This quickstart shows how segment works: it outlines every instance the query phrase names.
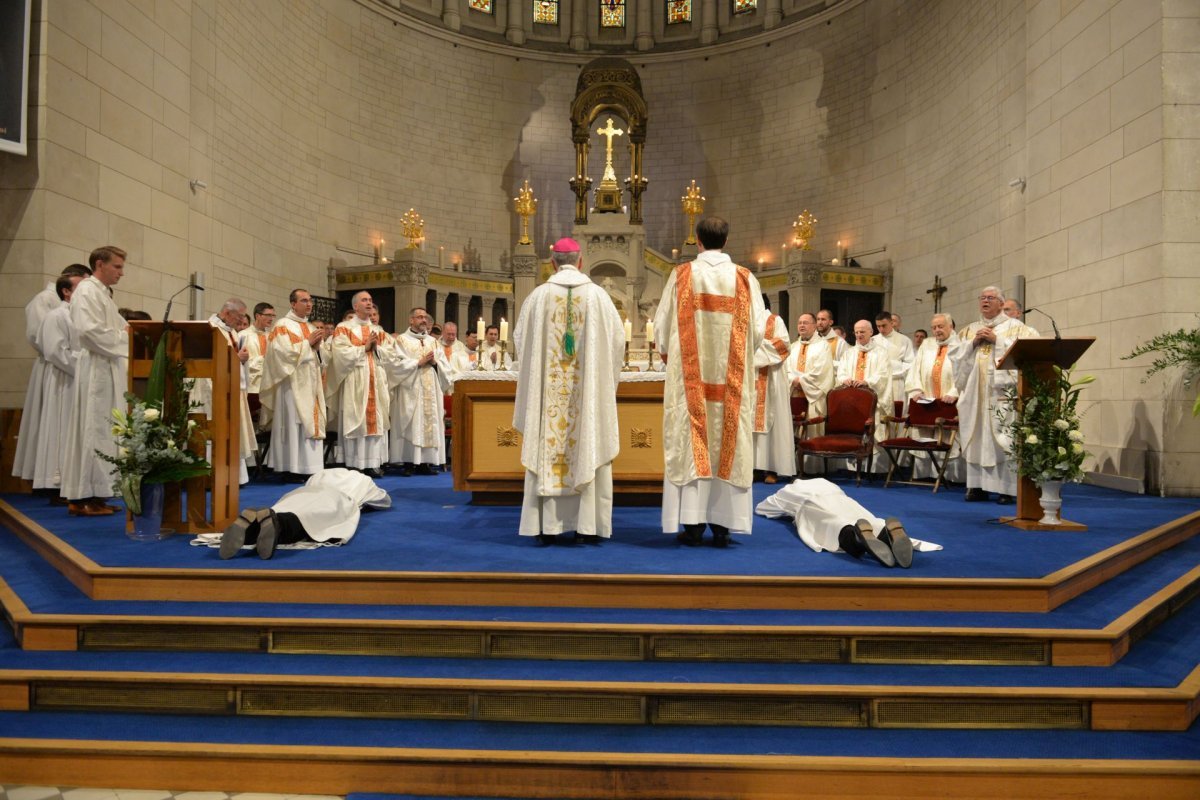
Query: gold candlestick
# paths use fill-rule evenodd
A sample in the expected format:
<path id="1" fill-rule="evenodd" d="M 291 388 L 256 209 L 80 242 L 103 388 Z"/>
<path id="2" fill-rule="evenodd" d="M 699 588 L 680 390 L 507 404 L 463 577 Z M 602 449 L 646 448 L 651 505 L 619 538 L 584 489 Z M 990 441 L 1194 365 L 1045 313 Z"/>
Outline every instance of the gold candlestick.
<path id="1" fill-rule="evenodd" d="M 688 236 L 684 244 L 693 245 L 697 243 L 694 230 L 696 217 L 703 213 L 706 198 L 701 195 L 701 191 L 693 178 L 681 200 L 682 210 L 688 218 Z"/>
<path id="2" fill-rule="evenodd" d="M 424 222 L 419 214 L 412 207 L 401 217 L 402 233 L 408 241 L 407 249 L 417 249 L 420 243 L 424 238 L 423 230 L 424 226 Z"/>
<path id="3" fill-rule="evenodd" d="M 796 247 L 805 251 L 810 249 L 809 243 L 813 237 L 815 224 L 819 221 L 806 208 L 793 224 L 794 233 L 793 242 Z"/>
<path id="4" fill-rule="evenodd" d="M 525 179 L 523 186 L 514 200 L 516 210 L 522 221 L 522 230 L 518 244 L 527 245 L 532 243 L 528 231 L 529 220 L 536 214 L 538 201 L 533 195 L 528 179 Z"/>

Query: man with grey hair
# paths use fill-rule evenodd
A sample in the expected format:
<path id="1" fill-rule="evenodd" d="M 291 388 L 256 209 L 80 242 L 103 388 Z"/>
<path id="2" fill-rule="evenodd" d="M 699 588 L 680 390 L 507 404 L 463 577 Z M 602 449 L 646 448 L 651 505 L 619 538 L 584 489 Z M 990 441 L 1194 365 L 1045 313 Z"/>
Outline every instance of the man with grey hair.
<path id="1" fill-rule="evenodd" d="M 1005 300 L 1002 290 L 995 286 L 987 286 L 979 295 L 980 319 L 964 327 L 959 333 L 957 347 L 950 348 L 959 400 L 960 443 L 966 464 L 967 502 L 988 500 L 990 491 L 998 494 L 997 503 L 1013 503 L 1016 492 L 1016 474 L 1006 462 L 1010 443 L 1001 414 L 1012 411 L 1004 407 L 1003 394 L 1016 383 L 1016 371 L 997 369 L 996 363 L 1017 339 L 1036 337 L 1036 332 L 1004 314 L 1002 308 Z"/>
<path id="2" fill-rule="evenodd" d="M 1005 315 L 1019 322 L 1024 323 L 1024 318 L 1025 310 L 1023 304 L 1014 298 L 1009 298 L 1004 301 L 1002 309 Z M 1026 325 L 1031 330 L 1036 330 L 1030 326 Z M 1034 336 L 1041 336 L 1035 331 Z"/>
<path id="3" fill-rule="evenodd" d="M 223 337 L 236 354 L 239 363 L 240 407 L 238 438 L 239 453 L 241 457 L 239 467 L 239 483 L 246 484 L 250 478 L 245 462 L 252 459 L 257 447 L 254 428 L 254 421 L 249 411 L 246 370 L 241 368 L 248 360 L 250 353 L 241 343 L 239 326 L 247 320 L 247 306 L 240 298 L 230 298 L 224 302 L 219 311 L 208 319 L 209 324 L 223 333 Z M 212 384 L 211 379 L 201 378 L 196 380 L 191 393 L 192 401 L 201 404 L 200 412 L 211 418 Z"/>
<path id="4" fill-rule="evenodd" d="M 326 403 L 336 421 L 341 460 L 347 468 L 362 471 L 374 478 L 382 477 L 382 469 L 388 458 L 388 432 L 391 425 L 390 395 L 387 372 L 397 359 L 395 347 L 387 333 L 372 320 L 375 307 L 371 294 L 360 290 L 351 298 L 354 315 L 337 326 L 333 334 L 332 355 L 326 376 Z"/>
<path id="5" fill-rule="evenodd" d="M 957 404 L 959 392 L 955 384 L 954 369 L 950 352 L 959 345 L 954 336 L 954 321 L 949 313 L 937 313 L 931 319 L 932 336 L 926 339 L 918 349 L 913 363 L 906 376 L 905 389 L 909 403 L 930 403 L 936 400 L 951 404 Z M 960 448 L 956 446 L 950 454 L 945 474 L 946 479 L 958 482 L 962 480 L 963 472 Z M 933 476 L 932 465 L 927 455 L 917 454 L 918 458 L 914 466 L 914 477 Z M 931 439 L 937 432 L 930 428 L 916 428 L 914 435 Z"/>
<path id="6" fill-rule="evenodd" d="M 436 474 L 445 462 L 444 396 L 451 386 L 450 367 L 433 336 L 428 334 L 431 318 L 422 306 L 411 309 L 408 329 L 395 336 L 396 358 L 389 372 L 393 392 L 389 462 L 399 466 L 399 473 L 403 476 Z"/>

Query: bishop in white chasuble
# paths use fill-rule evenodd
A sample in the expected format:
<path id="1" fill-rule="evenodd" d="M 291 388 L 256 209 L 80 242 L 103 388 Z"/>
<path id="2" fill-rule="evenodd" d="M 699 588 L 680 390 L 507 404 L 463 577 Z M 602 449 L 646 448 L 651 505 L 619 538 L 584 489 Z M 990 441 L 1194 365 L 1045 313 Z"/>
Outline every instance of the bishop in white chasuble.
<path id="1" fill-rule="evenodd" d="M 523 304 L 514 331 L 515 352 L 522 367 L 518 377 L 513 424 L 523 435 L 521 460 L 526 472 L 519 534 L 526 536 L 554 536 L 573 530 L 580 536 L 611 537 L 612 494 L 612 462 L 619 450 L 616 395 L 624 348 L 624 326 L 608 294 L 579 270 L 580 247 L 573 239 L 564 238 L 554 244 L 551 256 L 558 269 L 543 285 L 536 287 Z"/>
<path id="2" fill-rule="evenodd" d="M 340 323 L 334 331 L 325 387 L 327 407 L 336 408 L 336 426 L 342 461 L 347 468 L 363 470 L 381 470 L 388 457 L 388 433 L 391 423 L 391 405 L 387 369 L 396 359 L 396 351 L 391 339 L 381 327 L 370 321 L 374 305 L 369 292 L 359 291 L 351 301 L 356 315 Z"/>
<path id="3" fill-rule="evenodd" d="M 712 527 L 716 546 L 726 545 L 729 531 L 750 533 L 753 519 L 753 441 L 755 398 L 754 354 L 762 340 L 768 316 L 757 279 L 722 252 L 729 225 L 716 217 L 703 219 L 697 226 L 701 250 L 694 262 L 677 267 L 668 279 L 654 320 L 657 343 L 665 361 L 664 412 L 664 466 L 663 531 L 670 533 L 685 529 L 679 540 L 688 546 L 698 544 L 705 523 Z"/>
<path id="4" fill-rule="evenodd" d="M 789 351 L 789 337 L 785 320 L 777 315 L 769 314 L 763 338 L 755 354 L 754 363 L 756 371 L 755 386 L 754 436 L 755 468 L 766 472 L 765 481 L 774 484 L 778 475 L 790 476 L 796 473 L 794 432 L 790 403 L 790 383 L 786 361 Z"/>
<path id="5" fill-rule="evenodd" d="M 262 404 L 262 424 L 271 428 L 271 445 L 268 456 L 268 466 L 275 471 L 309 476 L 323 469 L 323 449 L 326 432 L 327 416 L 320 350 L 325 334 L 322 324 L 308 321 L 313 305 L 311 296 L 306 290 L 294 289 L 290 295 L 291 310 L 274 324 L 269 335 L 260 388 L 260 400 Z"/>
<path id="6" fill-rule="evenodd" d="M 421 474 L 431 474 L 445 462 L 444 394 L 451 388 L 450 366 L 442 356 L 436 339 L 428 334 L 429 315 L 420 307 L 411 310 L 409 329 L 393 337 L 397 348 L 396 359 L 388 371 L 392 387 L 392 411 L 389 459 L 391 463 L 404 465 L 402 473 L 409 474 L 414 466 Z"/>

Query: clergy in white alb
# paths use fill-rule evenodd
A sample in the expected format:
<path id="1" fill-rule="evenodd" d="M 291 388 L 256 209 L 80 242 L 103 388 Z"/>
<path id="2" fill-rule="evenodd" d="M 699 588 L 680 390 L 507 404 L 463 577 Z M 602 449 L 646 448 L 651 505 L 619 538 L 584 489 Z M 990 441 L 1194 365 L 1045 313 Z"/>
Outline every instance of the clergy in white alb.
<path id="1" fill-rule="evenodd" d="M 257 447 L 253 420 L 250 413 L 247 394 L 247 373 L 244 367 L 249 358 L 249 351 L 242 346 L 243 337 L 237 331 L 238 327 L 246 321 L 246 304 L 238 298 L 230 298 L 224 303 L 219 311 L 208 319 L 209 325 L 221 332 L 224 343 L 233 350 L 236 357 L 238 392 L 238 437 L 235 443 L 239 453 L 239 484 L 245 484 L 249 480 L 247 461 L 253 461 Z M 190 398 L 191 402 L 199 404 L 198 411 L 208 417 L 212 417 L 212 380 L 207 378 L 197 378 L 194 383 Z"/>
<path id="2" fill-rule="evenodd" d="M 114 496 L 112 466 L 97 455 L 98 451 L 115 457 L 117 448 L 112 432 L 112 410 L 126 407 L 129 330 L 110 294 L 110 288 L 116 285 L 123 275 L 126 253 L 112 245 L 93 250 L 89 261 L 93 274 L 79 283 L 70 303 L 70 320 L 80 347 L 63 456 L 61 495 L 69 500 L 69 510 L 72 515 L 93 516 L 115 513 L 116 508 L 105 503 L 103 499 Z"/>
<path id="3" fill-rule="evenodd" d="M 829 354 L 834 365 L 838 363 L 849 348 L 848 342 L 834 327 L 835 323 L 831 312 L 827 309 L 821 309 L 816 316 L 817 336 L 829 346 Z"/>
<path id="4" fill-rule="evenodd" d="M 442 327 L 442 333 L 438 341 L 438 346 L 448 367 L 448 377 L 451 385 L 446 394 L 453 394 L 453 381 L 458 379 L 470 371 L 474 365 L 471 355 L 464 343 L 457 338 L 457 324 L 448 320 Z"/>
<path id="5" fill-rule="evenodd" d="M 269 333 L 276 316 L 274 307 L 267 303 L 261 302 L 254 307 L 252 325 L 241 333 L 241 347 L 247 351 L 248 356 L 243 366 L 246 373 L 246 386 L 248 395 L 257 395 L 260 391 L 263 365 L 267 349 Z"/>
<path id="6" fill-rule="evenodd" d="M 891 365 L 892 383 L 892 396 L 895 401 L 905 400 L 905 382 L 907 374 L 915 356 L 914 348 L 910 339 L 894 329 L 894 315 L 887 311 L 882 311 L 877 314 L 875 323 L 878 331 L 874 336 L 875 340 L 886 347 Z M 890 409 L 889 414 L 894 412 Z"/>
<path id="7" fill-rule="evenodd" d="M 449 366 L 441 355 L 436 339 L 427 333 L 430 319 L 425 309 L 418 307 L 411 310 L 408 329 L 394 337 L 397 353 L 388 374 L 392 387 L 392 429 L 389 457 L 391 463 L 401 465 L 400 475 L 434 474 L 445 461 L 444 394 L 450 388 Z"/>
<path id="8" fill-rule="evenodd" d="M 664 413 L 664 488 L 662 522 L 665 533 L 685 528 L 678 541 L 691 547 L 700 543 L 705 524 L 712 528 L 714 545 L 725 546 L 730 531 L 750 533 L 753 521 L 753 417 L 755 401 L 754 355 L 763 337 L 768 316 L 757 279 L 722 251 L 728 235 L 728 223 L 713 216 L 697 224 L 700 252 L 693 262 L 676 267 L 668 279 L 654 320 L 656 345 L 665 358 Z"/>
<path id="9" fill-rule="evenodd" d="M 917 350 L 915 358 L 906 378 L 905 388 L 909 403 L 938 400 L 956 405 L 958 398 L 958 390 L 955 384 L 953 363 L 950 351 L 960 345 L 954 334 L 952 317 L 948 314 L 939 313 L 934 315 L 931 321 L 932 336 L 926 338 Z M 958 437 L 948 456 L 944 477 L 955 482 L 962 482 L 965 474 Z M 922 453 L 915 453 L 914 477 L 934 477 L 936 472 L 928 456 Z M 933 439 L 938 434 L 935 428 L 913 428 L 913 436 Z"/>
<path id="10" fill-rule="evenodd" d="M 786 363 L 793 396 L 803 396 L 808 402 L 808 417 L 825 416 L 827 393 L 833 388 L 836 375 L 836 362 L 831 356 L 831 350 L 816 332 L 815 318 L 809 313 L 802 313 L 797 320 L 797 339 L 792 342 Z"/>
<path id="11" fill-rule="evenodd" d="M 70 298 L 81 276 L 59 276 L 56 282 L 56 296 L 61 297 L 60 305 L 47 313 L 37 334 L 36 343 L 46 362 L 42 380 L 42 406 L 39 424 L 35 436 L 35 467 L 32 481 L 34 490 L 50 490 L 56 497 L 61 487 L 61 465 L 65 439 L 64 421 L 70 418 L 74 381 L 79 353 L 79 344 L 70 323 Z"/>
<path id="12" fill-rule="evenodd" d="M 557 269 L 547 282 L 535 288 L 523 304 L 514 331 L 515 351 L 523 368 L 518 375 L 513 426 L 523 434 L 521 461 L 526 471 L 519 534 L 525 536 L 556 536 L 571 530 L 579 536 L 611 537 L 612 494 L 612 462 L 619 450 L 616 394 L 622 363 L 624 336 L 622 321 L 607 293 L 580 271 L 580 247 L 574 239 L 564 238 L 553 244 L 551 257 Z"/>
<path id="13" fill-rule="evenodd" d="M 32 365 L 18 430 L 17 443 L 14 455 L 13 476 L 31 481 L 34 475 L 37 444 L 36 438 L 41 422 L 42 408 L 47 400 L 42 393 L 45 381 L 46 361 L 37 344 L 38 333 L 47 314 L 61 304 L 55 281 L 51 281 L 25 305 L 25 329 L 26 341 L 38 353 Z M 80 264 L 72 264 L 63 270 L 60 277 L 77 277 L 81 280 L 90 274 L 89 268 Z"/>
<path id="14" fill-rule="evenodd" d="M 791 476 L 796 473 L 794 428 L 792 420 L 790 396 L 791 388 L 786 361 L 789 351 L 789 337 L 785 320 L 774 314 L 769 314 L 763 339 L 755 353 L 755 391 L 754 432 L 755 469 L 765 472 L 764 482 L 775 483 L 778 475 Z"/>
<path id="15" fill-rule="evenodd" d="M 890 354 L 886 345 L 873 338 L 871 322 L 860 319 L 854 326 L 856 344 L 845 353 L 838 365 L 836 382 L 838 386 L 850 386 L 870 388 L 876 393 L 876 421 L 874 433 L 876 442 L 883 441 L 887 436 L 886 418 L 893 413 L 892 384 L 892 368 Z M 881 452 L 877 452 L 872 465 L 872 472 L 886 471 L 887 457 Z"/>
<path id="16" fill-rule="evenodd" d="M 513 356 L 510 354 L 506 356 L 500 345 L 499 336 L 500 330 L 498 325 L 488 325 L 485 329 L 485 340 L 479 345 L 477 361 L 479 370 L 487 372 L 508 370 L 512 368 Z"/>
<path id="17" fill-rule="evenodd" d="M 260 388 L 264 425 L 271 425 L 271 446 L 268 453 L 268 466 L 275 471 L 295 475 L 310 475 L 323 470 L 323 449 L 326 432 L 326 407 L 319 351 L 326 334 L 321 324 L 308 322 L 313 306 L 310 292 L 295 288 L 289 295 L 291 310 L 274 324 L 269 337 Z"/>
<path id="18" fill-rule="evenodd" d="M 1004 392 L 1016 383 L 1017 371 L 996 369 L 997 362 L 1014 342 L 1021 338 L 1036 338 L 1034 331 L 1003 314 L 1004 295 L 998 287 L 990 286 L 982 290 L 979 299 L 981 318 L 964 327 L 958 334 L 960 346 L 951 351 L 959 400 L 959 438 L 966 466 L 967 501 L 987 500 L 990 492 L 998 493 L 998 502 L 1011 503 L 1016 493 L 1016 474 L 1006 461 L 1010 442 L 1005 430 L 1005 419 L 1012 411 L 1003 400 Z"/>
<path id="19" fill-rule="evenodd" d="M 360 291 L 353 296 L 352 304 L 355 316 L 339 324 L 334 331 L 331 358 L 327 369 L 325 390 L 328 407 L 336 409 L 336 426 L 342 461 L 347 468 L 380 472 L 388 457 L 388 433 L 391 423 L 391 400 L 386 369 L 394 359 L 395 348 L 386 332 L 370 320 L 374 305 L 370 292 Z"/>

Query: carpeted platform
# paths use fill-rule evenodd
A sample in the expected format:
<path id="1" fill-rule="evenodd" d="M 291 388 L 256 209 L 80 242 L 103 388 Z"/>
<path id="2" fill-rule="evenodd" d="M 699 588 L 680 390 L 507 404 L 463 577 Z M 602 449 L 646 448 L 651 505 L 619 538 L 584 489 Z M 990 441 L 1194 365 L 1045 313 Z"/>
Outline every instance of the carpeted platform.
<path id="1" fill-rule="evenodd" d="M 77 519 L 30 496 L 6 495 L 3 499 L 99 564 L 108 567 L 170 567 L 196 569 L 254 569 L 613 574 L 875 577 L 900 575 L 872 562 L 814 553 L 801 544 L 789 522 L 756 518 L 753 535 L 736 537 L 730 549 L 682 548 L 660 530 L 659 508 L 617 508 L 614 513 L 614 537 L 600 545 L 536 547 L 531 539 L 517 536 L 518 508 L 471 506 L 469 494 L 454 492 L 448 472 L 433 477 L 386 477 L 379 482 L 393 496 L 393 509 L 363 515 L 358 534 L 348 546 L 307 551 L 281 551 L 268 563 L 250 555 L 222 562 L 214 549 L 192 547 L 185 536 L 147 544 L 126 539 L 121 517 Z M 899 516 L 912 535 L 945 545 L 941 552 L 918 555 L 907 577 L 1039 578 L 1151 528 L 1200 509 L 1199 500 L 1137 496 L 1089 486 L 1068 486 L 1064 491 L 1064 515 L 1089 525 L 1088 532 L 1021 531 L 996 523 L 997 516 L 1013 513 L 1013 506 L 963 502 L 961 492 L 952 488 L 935 494 L 918 487 L 882 488 L 881 483 L 855 488 L 852 481 L 841 482 L 847 493 L 880 516 Z M 292 487 L 266 483 L 243 487 L 242 507 L 265 507 Z M 780 487 L 755 485 L 756 503 Z"/>

